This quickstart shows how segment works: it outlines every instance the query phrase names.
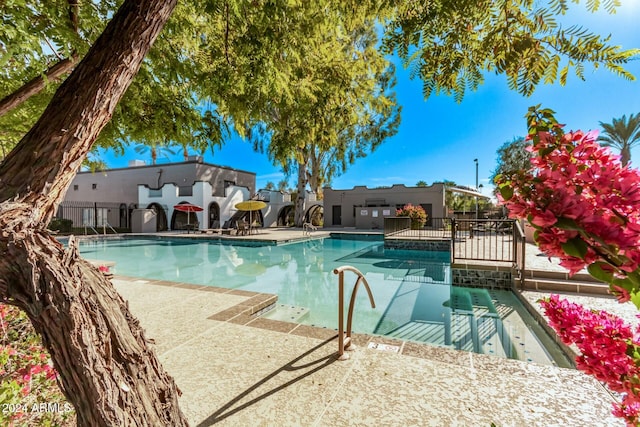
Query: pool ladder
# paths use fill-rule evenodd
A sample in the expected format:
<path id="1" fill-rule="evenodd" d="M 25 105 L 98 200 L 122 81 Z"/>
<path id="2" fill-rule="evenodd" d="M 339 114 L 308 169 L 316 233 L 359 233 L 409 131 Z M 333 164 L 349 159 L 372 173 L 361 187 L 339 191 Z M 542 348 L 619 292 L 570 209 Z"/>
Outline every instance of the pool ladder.
<path id="1" fill-rule="evenodd" d="M 339 349 L 337 355 L 338 360 L 345 360 L 349 359 L 349 355 L 344 353 L 345 351 L 353 351 L 356 347 L 352 343 L 351 332 L 353 313 L 358 287 L 362 281 L 367 291 L 372 308 L 375 308 L 375 302 L 371 290 L 367 281 L 363 274 L 357 268 L 350 266 L 342 266 L 334 269 L 333 272 L 339 276 L 339 285 L 338 318 L 339 326 L 338 333 Z M 347 270 L 356 274 L 357 278 L 352 291 L 348 312 L 346 334 L 344 328 L 344 274 Z"/>

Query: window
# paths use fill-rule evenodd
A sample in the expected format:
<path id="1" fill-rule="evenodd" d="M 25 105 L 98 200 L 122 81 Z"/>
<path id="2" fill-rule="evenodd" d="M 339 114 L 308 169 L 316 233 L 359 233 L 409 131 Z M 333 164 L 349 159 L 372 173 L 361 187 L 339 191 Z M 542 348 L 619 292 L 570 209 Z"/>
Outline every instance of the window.
<path id="1" fill-rule="evenodd" d="M 92 189 L 95 190 L 97 189 L 97 184 L 95 183 L 92 184 Z"/>
<path id="2" fill-rule="evenodd" d="M 96 211 L 97 216 L 97 220 L 96 225 L 99 226 L 106 226 L 108 223 L 108 208 L 97 208 Z"/>
<path id="3" fill-rule="evenodd" d="M 78 185 L 73 185 L 73 190 L 76 191 L 78 190 Z"/>
<path id="4" fill-rule="evenodd" d="M 149 189 L 148 192 L 148 197 L 151 198 L 158 197 L 162 197 L 162 189 Z"/>
<path id="5" fill-rule="evenodd" d="M 193 194 L 193 186 L 179 186 L 178 191 L 178 196 L 192 196 Z"/>
<path id="6" fill-rule="evenodd" d="M 84 208 L 83 211 L 83 216 L 82 225 L 85 226 L 93 226 L 94 224 L 94 209 L 92 208 Z"/>
<path id="7" fill-rule="evenodd" d="M 89 227 L 98 226 L 102 226 L 107 225 L 108 221 L 108 208 L 83 208 L 83 214 L 82 225 Z M 97 215 L 97 221 L 95 220 Z"/>

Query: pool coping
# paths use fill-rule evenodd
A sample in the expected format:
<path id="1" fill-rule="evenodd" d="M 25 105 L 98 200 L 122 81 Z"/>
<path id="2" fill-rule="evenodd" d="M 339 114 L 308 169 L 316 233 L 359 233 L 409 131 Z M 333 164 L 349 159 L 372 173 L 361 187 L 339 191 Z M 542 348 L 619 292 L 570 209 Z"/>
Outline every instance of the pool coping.
<path id="1" fill-rule="evenodd" d="M 231 307 L 211 315 L 207 319 L 215 321 L 224 322 L 308 338 L 323 340 L 335 339 L 337 344 L 338 333 L 336 329 L 301 324 L 262 317 L 260 315 L 276 306 L 278 295 L 273 294 L 203 285 L 199 285 L 163 280 L 145 279 L 129 276 L 115 275 L 114 279 L 136 282 L 142 280 L 149 285 L 170 287 L 248 297 L 247 299 Z M 472 367 L 477 366 L 478 362 L 492 364 L 497 359 L 510 363 L 536 363 L 454 349 L 429 343 L 422 343 L 391 338 L 379 335 L 352 333 L 352 341 L 355 347 L 366 347 L 396 353 L 400 355 L 436 361 L 466 367 Z M 529 302 L 514 290 L 518 298 L 529 311 Z M 560 367 L 554 362 L 551 366 L 561 369 L 571 369 Z M 539 321 L 534 315 L 534 320 Z"/>

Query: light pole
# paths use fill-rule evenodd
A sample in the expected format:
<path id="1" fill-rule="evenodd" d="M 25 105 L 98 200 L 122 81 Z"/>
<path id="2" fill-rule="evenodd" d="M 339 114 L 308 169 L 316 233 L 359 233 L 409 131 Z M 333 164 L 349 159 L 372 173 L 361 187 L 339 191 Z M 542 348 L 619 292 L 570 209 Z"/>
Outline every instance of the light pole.
<path id="1" fill-rule="evenodd" d="M 477 193 L 478 191 L 478 158 L 474 159 L 475 167 L 475 189 Z M 475 219 L 478 220 L 478 198 L 476 195 L 475 200 Z"/>

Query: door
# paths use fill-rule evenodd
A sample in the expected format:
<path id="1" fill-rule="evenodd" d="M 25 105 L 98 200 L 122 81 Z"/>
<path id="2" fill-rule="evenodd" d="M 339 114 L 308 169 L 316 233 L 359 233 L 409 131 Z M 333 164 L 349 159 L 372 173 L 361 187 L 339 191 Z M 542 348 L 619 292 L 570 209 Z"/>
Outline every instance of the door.
<path id="1" fill-rule="evenodd" d="M 336 205 L 332 206 L 332 225 L 342 225 L 341 220 L 341 205 Z"/>

